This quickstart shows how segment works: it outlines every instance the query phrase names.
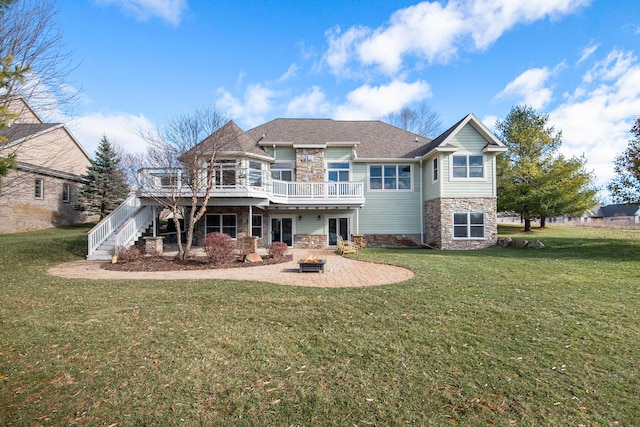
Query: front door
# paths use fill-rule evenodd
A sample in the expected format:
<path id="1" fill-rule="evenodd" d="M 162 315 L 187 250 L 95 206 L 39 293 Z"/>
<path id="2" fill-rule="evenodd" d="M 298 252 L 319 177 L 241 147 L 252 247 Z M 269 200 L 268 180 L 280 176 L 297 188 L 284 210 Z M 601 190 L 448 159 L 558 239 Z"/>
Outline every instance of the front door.
<path id="1" fill-rule="evenodd" d="M 336 217 L 332 218 L 328 218 L 328 246 L 337 246 L 337 235 L 341 236 L 345 240 L 349 240 L 350 231 L 349 230 L 349 217 Z"/>
<path id="2" fill-rule="evenodd" d="M 293 246 L 293 218 L 289 217 L 271 217 L 271 242 L 284 242 L 289 246 Z"/>

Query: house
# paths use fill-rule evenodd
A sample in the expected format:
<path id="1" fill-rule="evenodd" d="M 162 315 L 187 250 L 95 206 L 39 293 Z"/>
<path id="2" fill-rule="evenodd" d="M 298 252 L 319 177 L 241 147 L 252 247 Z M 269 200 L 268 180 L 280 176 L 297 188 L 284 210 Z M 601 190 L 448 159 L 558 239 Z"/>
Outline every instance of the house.
<path id="1" fill-rule="evenodd" d="M 614 222 L 640 223 L 640 204 L 636 203 L 637 204 L 615 204 L 600 206 L 594 213 L 591 218 L 593 219 Z"/>
<path id="2" fill-rule="evenodd" d="M 17 115 L 0 133 L 7 140 L 0 143 L 0 158 L 15 153 L 18 164 L 16 168 L 3 178 L 0 188 L 0 233 L 7 233 L 39 229 L 84 222 L 88 218 L 73 207 L 82 182 L 81 176 L 90 164 L 90 158 L 76 139 L 64 125 L 59 123 L 45 123 L 37 113 L 21 98 L 10 99 L 0 99 L 0 102 L 5 102 L 9 111 Z"/>
<path id="3" fill-rule="evenodd" d="M 445 249 L 476 249 L 494 245 L 497 241 L 495 156 L 507 149 L 473 114 L 469 114 L 435 139 L 431 140 L 379 121 L 340 121 L 328 119 L 277 119 L 243 132 L 232 120 L 194 148 L 202 154 L 210 153 L 215 142 L 225 142 L 216 152 L 214 186 L 204 219 L 195 227 L 198 238 L 215 231 L 227 233 L 233 237 L 255 236 L 261 246 L 280 241 L 297 248 L 336 247 L 338 236 L 371 247 L 416 247 L 427 246 Z M 121 216 L 135 222 L 137 232 L 158 217 L 158 196 L 173 194 L 183 183 L 183 171 L 171 169 L 145 169 L 140 171 L 140 182 L 136 195 L 123 204 Z M 115 238 L 108 230 L 122 228 L 117 220 L 106 218 L 104 230 L 95 230 L 99 237 L 90 236 L 89 257 L 106 257 L 104 245 Z M 128 245 L 133 236 L 117 236 L 118 244 Z M 184 206 L 190 206 L 190 198 L 185 193 Z"/>

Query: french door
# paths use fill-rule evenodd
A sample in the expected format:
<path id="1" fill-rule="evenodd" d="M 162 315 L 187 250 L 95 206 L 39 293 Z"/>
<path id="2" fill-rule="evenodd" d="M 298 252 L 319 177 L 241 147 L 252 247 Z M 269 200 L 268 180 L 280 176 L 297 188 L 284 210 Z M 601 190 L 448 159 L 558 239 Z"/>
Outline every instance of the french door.
<path id="1" fill-rule="evenodd" d="M 349 228 L 349 217 L 332 217 L 328 219 L 328 246 L 337 246 L 337 237 L 341 236 L 343 240 L 349 240 L 350 231 Z"/>
<path id="2" fill-rule="evenodd" d="M 289 246 L 293 246 L 293 218 L 289 217 L 271 217 L 271 242 L 284 242 Z"/>

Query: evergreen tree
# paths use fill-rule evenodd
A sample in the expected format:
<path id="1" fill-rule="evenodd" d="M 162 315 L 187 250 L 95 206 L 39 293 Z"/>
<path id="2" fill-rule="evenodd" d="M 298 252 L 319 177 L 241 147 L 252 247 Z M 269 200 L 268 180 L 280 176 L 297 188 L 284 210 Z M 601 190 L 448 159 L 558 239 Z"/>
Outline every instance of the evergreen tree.
<path id="1" fill-rule="evenodd" d="M 542 223 L 549 216 L 581 213 L 595 204 L 594 197 L 596 192 L 592 185 L 593 177 L 584 170 L 585 160 L 580 158 L 566 159 L 556 153 L 561 144 L 561 131 L 556 131 L 554 127 L 548 125 L 549 118 L 547 114 L 539 113 L 529 106 L 515 106 L 505 120 L 497 122 L 496 129 L 501 133 L 500 138 L 510 150 L 498 158 L 497 167 L 498 193 L 498 210 L 515 212 L 523 218 L 526 232 L 531 230 L 531 219 L 540 218 Z"/>
<path id="2" fill-rule="evenodd" d="M 614 170 L 617 176 L 608 184 L 608 188 L 612 195 L 615 202 L 622 203 L 636 203 L 640 202 L 640 117 L 638 117 L 635 122 L 631 132 L 634 137 L 629 143 L 625 151 L 615 159 L 614 166 Z"/>
<path id="3" fill-rule="evenodd" d="M 83 176 L 85 182 L 82 187 L 80 193 L 77 208 L 93 214 L 98 214 L 101 220 L 106 216 L 125 200 L 130 190 L 130 188 L 127 182 L 126 174 L 120 164 L 120 158 L 112 145 L 109 141 L 104 135 L 97 150 L 95 159 L 91 161 L 87 174 Z"/>

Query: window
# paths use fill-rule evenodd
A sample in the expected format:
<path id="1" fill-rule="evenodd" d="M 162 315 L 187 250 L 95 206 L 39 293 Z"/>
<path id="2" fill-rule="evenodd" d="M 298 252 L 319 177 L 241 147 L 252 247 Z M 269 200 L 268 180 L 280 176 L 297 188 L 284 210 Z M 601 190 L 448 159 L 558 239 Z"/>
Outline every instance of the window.
<path id="1" fill-rule="evenodd" d="M 438 179 L 438 160 L 436 157 L 433 161 L 433 181 L 437 181 Z"/>
<path id="2" fill-rule="evenodd" d="M 294 178 L 293 172 L 293 168 L 291 163 L 273 163 L 271 166 L 271 175 L 273 179 L 292 182 Z"/>
<path id="3" fill-rule="evenodd" d="M 350 167 L 348 162 L 330 162 L 327 164 L 328 176 L 328 181 L 333 182 L 345 182 L 349 181 L 349 167 Z"/>
<path id="4" fill-rule="evenodd" d="M 35 185 L 34 194 L 36 199 L 43 199 L 44 187 L 44 183 L 43 179 L 39 178 L 35 179 Z"/>
<path id="5" fill-rule="evenodd" d="M 224 233 L 229 235 L 233 238 L 236 238 L 237 234 L 237 229 L 236 214 L 207 214 L 205 224 L 205 235 L 214 232 L 219 232 Z"/>
<path id="6" fill-rule="evenodd" d="M 485 237 L 484 213 L 454 213 L 454 238 L 459 239 L 476 239 Z"/>
<path id="7" fill-rule="evenodd" d="M 484 178 L 483 163 L 483 155 L 454 155 L 452 158 L 452 162 L 453 178 Z"/>
<path id="8" fill-rule="evenodd" d="M 69 203 L 70 201 L 70 185 L 67 183 L 63 183 L 62 190 L 62 202 L 65 203 Z"/>
<path id="9" fill-rule="evenodd" d="M 262 163 L 255 161 L 249 161 L 249 185 L 251 186 L 262 187 Z"/>
<path id="10" fill-rule="evenodd" d="M 251 234 L 253 237 L 257 237 L 260 239 L 264 238 L 263 237 L 262 225 L 263 223 L 263 216 L 258 214 L 259 215 L 252 215 L 252 227 Z"/>
<path id="11" fill-rule="evenodd" d="M 215 185 L 220 186 L 236 186 L 236 160 L 222 160 L 215 163 Z"/>
<path id="12" fill-rule="evenodd" d="M 372 190 L 411 190 L 411 165 L 369 165 L 369 188 Z"/>

